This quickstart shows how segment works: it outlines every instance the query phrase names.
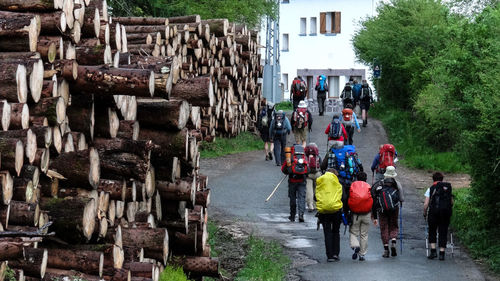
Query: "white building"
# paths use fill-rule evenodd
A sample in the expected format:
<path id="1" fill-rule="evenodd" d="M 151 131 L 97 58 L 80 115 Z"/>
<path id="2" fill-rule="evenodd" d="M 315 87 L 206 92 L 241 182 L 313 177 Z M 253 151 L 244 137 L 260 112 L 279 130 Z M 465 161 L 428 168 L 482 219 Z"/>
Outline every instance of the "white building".
<path id="1" fill-rule="evenodd" d="M 357 63 L 351 41 L 361 19 L 374 14 L 378 0 L 280 0 L 280 49 L 281 79 L 284 91 L 283 99 L 289 99 L 290 95 L 289 89 L 294 77 L 300 75 L 308 82 L 309 93 L 316 97 L 315 85 L 317 76 L 323 74 L 328 77 L 329 87 L 329 97 L 335 98 L 339 96 L 346 82 L 352 77 L 360 82 L 372 73 L 364 64 Z"/>

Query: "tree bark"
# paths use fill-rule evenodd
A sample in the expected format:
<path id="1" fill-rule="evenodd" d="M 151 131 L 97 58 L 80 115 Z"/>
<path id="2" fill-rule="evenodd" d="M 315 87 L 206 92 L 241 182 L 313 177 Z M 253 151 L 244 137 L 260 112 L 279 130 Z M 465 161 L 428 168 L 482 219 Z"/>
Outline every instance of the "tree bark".
<path id="1" fill-rule="evenodd" d="M 97 251 L 75 250 L 69 249 L 48 249 L 48 259 L 47 266 L 53 268 L 73 270 L 92 275 L 97 275 L 102 276 L 103 271 L 104 257 L 104 253 Z"/>
<path id="2" fill-rule="evenodd" d="M 158 17 L 159 18 L 143 17 L 113 17 L 113 22 L 117 22 L 121 24 L 122 25 L 150 25 L 148 26 L 155 25 L 167 25 L 169 24 L 169 20 L 168 18 L 164 18 Z"/>
<path id="3" fill-rule="evenodd" d="M 153 149 L 152 154 L 152 158 L 172 157 L 176 157 L 184 159 L 188 159 L 188 139 L 189 137 L 187 129 L 184 129 L 179 132 L 164 131 L 160 131 L 147 129 L 141 129 L 139 133 L 139 140 L 153 140 L 155 144 L 159 145 L 162 149 Z"/>
<path id="4" fill-rule="evenodd" d="M 0 2 L 0 10 L 17 11 L 38 11 L 45 12 L 52 11 L 57 9 L 62 8 L 62 1 L 52 0 L 46 1 L 48 0 L 4 0 Z"/>
<path id="5" fill-rule="evenodd" d="M 201 23 L 204 24 L 208 24 L 210 27 L 210 32 L 216 36 L 218 37 L 227 36 L 227 32 L 229 23 L 227 19 L 211 19 L 209 20 L 202 20 Z"/>
<path id="6" fill-rule="evenodd" d="M 20 225 L 37 226 L 40 214 L 40 209 L 38 204 L 34 203 L 28 203 L 20 201 L 13 201 L 13 199 L 10 203 L 10 211 L 8 219 L 8 224 Z"/>
<path id="7" fill-rule="evenodd" d="M 28 88 L 27 71 L 25 66 L 21 64 L 16 65 L 11 63 L 0 63 L 0 85 L 2 86 L 2 90 L 0 93 L 0 98 L 4 99 L 10 102 L 16 102 L 25 103 L 27 100 L 28 92 Z M 1 42 L 5 40 L 0 40 Z"/>
<path id="8" fill-rule="evenodd" d="M 180 130 L 184 128 L 189 118 L 189 105 L 186 101 L 180 100 L 172 100 L 168 101 L 164 100 L 142 99 L 137 99 L 137 118 L 141 125 L 145 127 L 158 128 L 165 130 L 171 129 Z"/>
<path id="9" fill-rule="evenodd" d="M 196 257 L 193 256 L 181 258 L 175 261 L 177 263 L 182 266 L 185 272 L 202 276 L 215 277 L 219 277 L 219 262 L 217 258 L 203 257 Z"/>
<path id="10" fill-rule="evenodd" d="M 9 266 L 12 266 L 14 268 L 23 269 L 24 273 L 27 275 L 42 278 L 44 277 L 46 268 L 47 266 L 48 252 L 46 249 L 24 248 L 24 259 L 20 259 L 14 260 L 9 261 Z"/>
<path id="11" fill-rule="evenodd" d="M 91 148 L 90 149 L 81 151 L 60 154 L 57 158 L 52 159 L 49 166 L 51 170 L 54 170 L 60 174 L 65 178 L 64 184 L 68 186 L 74 186 L 87 187 L 89 185 L 95 189 L 99 183 L 100 173 L 99 154 L 95 149 Z M 68 163 L 72 163 L 72 165 L 68 165 Z"/>
<path id="12" fill-rule="evenodd" d="M 74 91 L 88 94 L 103 95 L 112 95 L 116 93 L 145 97 L 149 97 L 153 96 L 155 90 L 154 83 L 154 73 L 148 70 L 116 69 L 111 69 L 104 66 L 78 66 L 78 78 L 70 84 L 70 88 Z M 67 79 L 71 79 L 73 77 L 64 77 Z"/>
<path id="13" fill-rule="evenodd" d="M 132 153 L 141 157 L 143 160 L 148 161 L 150 157 L 150 151 L 155 148 L 159 148 L 159 146 L 155 145 L 151 140 L 145 141 L 146 140 L 136 141 L 129 139 L 116 138 L 112 139 L 96 138 L 94 141 L 94 147 L 100 151 L 100 152 L 107 153 L 123 152 Z"/>
<path id="14" fill-rule="evenodd" d="M 72 130 L 84 133 L 86 137 L 87 142 L 91 142 L 94 137 L 94 129 L 95 119 L 94 108 L 94 104 L 91 99 L 86 96 L 80 96 L 72 95 L 72 104 L 67 108 L 66 112 L 68 120 L 71 125 Z"/>
<path id="15" fill-rule="evenodd" d="M 162 258 L 161 262 L 165 265 L 169 252 L 169 238 L 168 233 L 166 229 L 158 228 L 154 229 L 148 228 L 137 229 L 121 228 L 122 236 L 122 240 L 123 246 L 131 246 L 145 249 L 144 250 L 144 257 L 153 257 L 158 255 L 155 253 L 161 253 Z"/>
<path id="16" fill-rule="evenodd" d="M 20 37 L 28 39 L 29 47 L 29 51 L 35 52 L 40 31 L 40 17 L 28 14 L 11 12 L 0 11 L 0 38 L 7 39 L 8 41 L 8 37 Z"/>
<path id="17" fill-rule="evenodd" d="M 189 102 L 191 105 L 196 106 L 210 107 L 214 105 L 215 99 L 212 82 L 210 76 L 200 76 L 202 77 L 197 77 L 186 80 L 180 80 L 173 86 L 172 90 L 171 97 L 178 99 L 183 99 Z"/>
<path id="18" fill-rule="evenodd" d="M 146 180 L 149 168 L 149 161 L 145 161 L 138 156 L 134 154 L 125 152 L 115 153 L 109 153 L 105 152 L 99 154 L 100 164 L 101 170 L 101 174 L 103 178 L 119 180 L 125 178 L 133 178 L 142 181 Z"/>
<path id="19" fill-rule="evenodd" d="M 210 189 L 205 189 L 201 191 L 197 191 L 196 194 L 195 204 L 203 206 L 204 208 L 208 208 L 208 207 L 210 204 Z"/>
<path id="20" fill-rule="evenodd" d="M 1 165 L 2 169 L 6 169 L 16 173 L 16 175 L 19 176 L 23 165 L 24 157 L 24 146 L 21 140 L 14 138 L 0 138 L 0 149 Z"/>
<path id="21" fill-rule="evenodd" d="M 66 107 L 65 103 L 64 98 L 60 97 L 52 97 L 50 98 L 45 98 L 40 100 L 36 105 L 31 108 L 31 114 L 35 116 L 42 116 L 47 117 L 50 126 L 60 125 L 65 120 L 66 116 Z"/>
<path id="22" fill-rule="evenodd" d="M 97 108 L 94 117 L 95 115 L 94 135 L 98 137 L 111 138 L 115 138 L 117 135 L 119 127 L 119 119 L 117 115 L 116 111 L 110 108 Z"/>
<path id="23" fill-rule="evenodd" d="M 121 120 L 120 122 L 118 131 L 117 136 L 119 138 L 125 139 L 138 140 L 139 136 L 139 130 L 140 130 L 139 126 L 139 122 L 128 120 Z"/>
<path id="24" fill-rule="evenodd" d="M 87 242 L 91 238 L 95 228 L 96 208 L 96 201 L 92 198 L 68 198 L 60 199 L 50 198 L 52 199 L 42 200 L 40 203 L 41 208 L 48 211 L 53 223 L 48 230 L 56 232 L 57 237 L 69 243 L 78 243 Z"/>
<path id="25" fill-rule="evenodd" d="M 11 121 L 12 116 L 11 114 L 12 108 L 10 104 L 6 101 L 4 101 L 2 102 L 3 106 L 0 106 L 1 123 L 3 132 L 4 131 L 7 131 L 9 128 Z"/>
<path id="26" fill-rule="evenodd" d="M 180 179 L 174 183 L 172 183 L 161 181 L 156 181 L 156 187 L 158 190 L 162 199 L 173 201 L 187 201 L 194 206 L 195 198 L 196 186 L 196 182 L 194 179 L 190 179 L 190 181 Z"/>
<path id="27" fill-rule="evenodd" d="M 106 45 L 99 45 L 97 46 L 83 46 L 81 47 L 77 46 L 75 50 L 76 52 L 76 60 L 79 65 L 88 65 L 93 66 L 106 64 L 112 62 L 111 52 L 106 53 Z M 106 59 L 105 56 L 109 56 Z"/>

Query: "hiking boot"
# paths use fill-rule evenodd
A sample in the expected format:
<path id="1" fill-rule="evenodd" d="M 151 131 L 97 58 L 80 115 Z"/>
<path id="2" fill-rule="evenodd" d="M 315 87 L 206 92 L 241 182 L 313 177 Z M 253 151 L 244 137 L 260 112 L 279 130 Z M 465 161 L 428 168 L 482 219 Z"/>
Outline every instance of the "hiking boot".
<path id="1" fill-rule="evenodd" d="M 439 260 L 441 260 L 441 261 L 445 260 L 445 252 L 444 251 L 440 251 L 439 254 Z"/>
<path id="2" fill-rule="evenodd" d="M 280 163 L 276 163 L 276 166 L 281 166 L 281 164 Z"/>
<path id="3" fill-rule="evenodd" d="M 295 220 L 295 215 L 292 216 L 291 214 L 288 218 L 291 222 L 294 222 Z"/>
<path id="4" fill-rule="evenodd" d="M 272 160 L 273 160 L 273 157 L 271 152 L 268 152 L 269 159 Z"/>
<path id="5" fill-rule="evenodd" d="M 396 247 L 394 246 L 392 246 L 391 249 L 391 255 L 392 257 L 396 257 L 397 255 Z"/>
<path id="6" fill-rule="evenodd" d="M 366 127 L 367 123 L 366 119 L 365 121 L 364 119 L 363 122 L 362 126 L 365 127 Z"/>
<path id="7" fill-rule="evenodd" d="M 335 255 L 332 257 L 336 263 L 338 261 L 340 260 L 338 256 L 339 255 Z"/>
<path id="8" fill-rule="evenodd" d="M 384 252 L 382 256 L 382 257 L 387 258 L 389 258 L 389 250 L 384 250 Z"/>
<path id="9" fill-rule="evenodd" d="M 428 259 L 433 259 L 437 257 L 437 254 L 436 249 L 431 249 L 430 256 L 429 254 Z"/>
<path id="10" fill-rule="evenodd" d="M 299 217 L 299 222 L 305 222 L 303 214 L 300 214 Z"/>
<path id="11" fill-rule="evenodd" d="M 265 161 L 269 161 L 269 158 L 266 154 Z"/>
<path id="12" fill-rule="evenodd" d="M 358 258 L 358 254 L 360 250 L 359 246 L 358 248 L 357 246 L 354 250 L 354 252 L 352 256 L 352 259 L 355 260 Z"/>
<path id="13" fill-rule="evenodd" d="M 359 255 L 359 261 L 365 261 L 365 257 L 363 255 Z"/>

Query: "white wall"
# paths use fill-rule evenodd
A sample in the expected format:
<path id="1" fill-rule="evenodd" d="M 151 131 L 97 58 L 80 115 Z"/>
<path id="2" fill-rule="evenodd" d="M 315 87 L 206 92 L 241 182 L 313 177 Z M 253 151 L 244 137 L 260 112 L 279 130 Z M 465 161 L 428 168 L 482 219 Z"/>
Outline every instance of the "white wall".
<path id="1" fill-rule="evenodd" d="M 289 84 L 297 74 L 297 69 L 362 69 L 366 69 L 367 76 L 371 75 L 371 70 L 364 65 L 357 63 L 355 57 L 351 41 L 360 20 L 368 16 L 372 15 L 379 0 L 290 0 L 288 4 L 284 3 L 280 4 L 280 40 L 282 40 L 284 33 L 289 34 L 288 43 L 288 51 L 282 51 L 280 56 L 281 70 L 281 74 L 288 74 Z M 335 11 L 341 11 L 341 33 L 334 35 L 326 35 L 320 33 L 320 12 L 332 12 Z M 317 27 L 317 31 L 315 36 L 310 35 L 310 17 L 316 17 Z M 306 36 L 299 36 L 301 29 L 300 18 L 307 17 Z M 340 77 L 339 85 L 344 85 L 345 82 L 344 77 Z M 288 98 L 290 92 L 285 92 L 285 98 Z"/>

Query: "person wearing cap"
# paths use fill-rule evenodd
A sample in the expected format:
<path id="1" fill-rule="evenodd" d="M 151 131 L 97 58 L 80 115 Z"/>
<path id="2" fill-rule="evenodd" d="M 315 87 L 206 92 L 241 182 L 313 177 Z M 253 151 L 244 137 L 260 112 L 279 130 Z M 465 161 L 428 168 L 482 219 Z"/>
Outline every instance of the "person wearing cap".
<path id="1" fill-rule="evenodd" d="M 372 188 L 372 197 L 374 201 L 372 209 L 372 218 L 375 226 L 380 225 L 381 238 L 384 249 L 383 258 L 389 258 L 389 241 L 391 242 L 390 255 L 394 257 L 397 256 L 396 245 L 399 230 L 398 219 L 400 208 L 404 199 L 402 187 L 399 181 L 395 179 L 397 175 L 396 170 L 394 166 L 388 166 L 385 171 L 384 175 L 384 179 L 375 183 Z M 397 194 L 399 201 L 396 208 L 391 211 L 385 210 L 379 202 L 387 197 L 383 197 L 383 190 L 387 190 L 387 186 L 397 190 Z"/>
<path id="2" fill-rule="evenodd" d="M 305 222 L 304 218 L 306 194 L 306 181 L 308 169 L 307 162 L 305 158 L 304 148 L 299 144 L 295 144 L 293 147 L 293 155 L 284 162 L 281 169 L 284 174 L 288 176 L 288 196 L 290 200 L 290 215 L 288 218 L 291 222 L 295 222 L 295 218 L 298 208 L 299 222 Z M 299 166 L 303 169 L 298 168 Z"/>
<path id="3" fill-rule="evenodd" d="M 275 161 L 277 166 L 281 166 L 285 160 L 285 156 L 284 149 L 286 145 L 287 141 L 287 134 L 291 134 L 290 133 L 292 129 L 289 120 L 283 110 L 279 110 L 275 115 L 272 121 L 269 129 L 269 133 L 270 137 L 274 144 L 274 151 L 273 149 Z"/>
<path id="4" fill-rule="evenodd" d="M 307 141 L 307 137 L 308 131 L 311 132 L 312 128 L 312 115 L 307 108 L 306 102 L 302 100 L 298 103 L 298 108 L 293 112 L 291 122 L 292 130 L 294 134 L 296 144 L 300 144 L 304 147 L 306 147 Z"/>
<path id="5" fill-rule="evenodd" d="M 317 77 L 317 82 L 315 88 L 317 92 L 317 96 L 319 111 L 319 116 L 323 116 L 325 109 L 326 92 L 328 92 L 328 85 L 327 80 L 325 75 L 321 75 Z"/>
<path id="6" fill-rule="evenodd" d="M 297 109 L 299 102 L 304 100 L 307 96 L 307 87 L 306 83 L 302 78 L 301 76 L 297 76 L 299 77 L 295 77 L 292 83 L 291 88 L 291 97 L 293 105 L 293 109 L 294 111 Z"/>

